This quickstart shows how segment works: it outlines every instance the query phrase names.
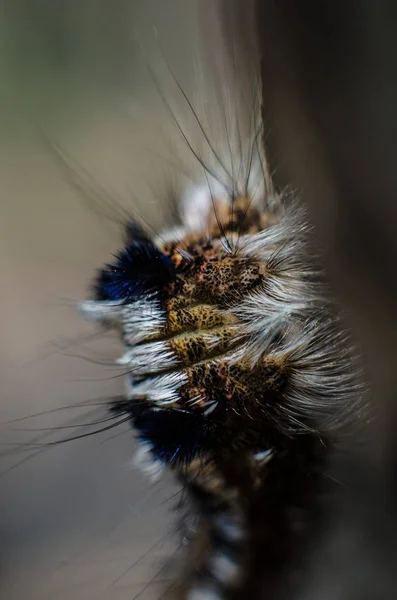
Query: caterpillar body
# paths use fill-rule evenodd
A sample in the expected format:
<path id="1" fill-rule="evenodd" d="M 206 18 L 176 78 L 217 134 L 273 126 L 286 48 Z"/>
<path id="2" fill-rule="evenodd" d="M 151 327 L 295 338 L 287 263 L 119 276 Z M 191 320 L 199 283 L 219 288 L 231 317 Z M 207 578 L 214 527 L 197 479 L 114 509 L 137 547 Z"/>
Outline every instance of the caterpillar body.
<path id="1" fill-rule="evenodd" d="M 110 404 L 114 417 L 129 416 L 138 441 L 137 462 L 156 480 L 167 467 L 183 485 L 188 510 L 181 528 L 187 546 L 183 574 L 173 596 L 190 600 L 234 598 L 271 598 L 297 591 L 304 578 L 303 558 L 315 529 L 320 497 L 338 485 L 327 478 L 328 458 L 350 429 L 363 404 L 357 354 L 336 304 L 332 301 L 311 228 L 304 209 L 293 193 L 274 189 L 262 148 L 263 130 L 257 103 L 244 128 L 232 127 L 239 115 L 226 118 L 226 139 L 219 150 L 194 111 L 201 135 L 207 146 L 206 161 L 183 129 L 179 129 L 188 155 L 197 163 L 196 178 L 184 188 L 178 200 L 178 217 L 174 226 L 155 236 L 136 223 L 128 223 L 125 248 L 97 276 L 92 299 L 79 304 L 83 316 L 118 329 L 125 349 L 117 362 L 125 368 L 125 397 Z M 190 110 L 192 102 L 185 96 Z"/>

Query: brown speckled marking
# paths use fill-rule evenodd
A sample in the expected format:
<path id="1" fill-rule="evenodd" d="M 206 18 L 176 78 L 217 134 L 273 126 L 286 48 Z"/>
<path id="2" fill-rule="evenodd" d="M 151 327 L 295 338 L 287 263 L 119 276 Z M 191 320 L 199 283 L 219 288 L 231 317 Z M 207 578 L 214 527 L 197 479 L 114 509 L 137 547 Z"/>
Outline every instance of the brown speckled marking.
<path id="1" fill-rule="evenodd" d="M 169 287 L 166 292 L 168 298 L 173 298 L 174 302 L 173 308 L 182 308 L 188 306 L 191 301 L 215 305 L 221 308 L 226 308 L 231 306 L 241 297 L 263 285 L 267 273 L 265 263 L 246 258 L 231 255 L 219 250 L 218 255 L 212 257 L 213 247 L 208 250 L 212 258 L 208 258 L 206 251 L 188 266 L 186 272 L 180 275 Z"/>
<path id="2" fill-rule="evenodd" d="M 197 332 L 187 335 L 182 335 L 172 338 L 169 343 L 179 360 L 185 365 L 190 365 L 196 363 L 205 359 L 209 359 L 225 352 L 232 347 L 231 343 L 235 335 L 235 330 L 224 327 L 211 330 L 210 332 Z"/>
<path id="3" fill-rule="evenodd" d="M 274 219 L 270 213 L 264 213 L 254 206 L 250 198 L 241 197 L 235 199 L 233 206 L 221 202 L 217 208 L 217 216 L 212 210 L 208 225 L 208 234 L 190 233 L 181 241 L 162 248 L 163 252 L 170 256 L 177 271 L 177 277 L 165 291 L 165 307 L 167 311 L 188 308 L 194 303 L 202 303 L 224 308 L 230 307 L 239 298 L 262 286 L 268 274 L 266 264 L 240 255 L 234 245 L 240 234 L 253 233 L 263 230 L 263 226 L 268 227 Z M 180 253 L 182 248 L 186 256 L 190 256 L 190 260 Z M 223 227 L 218 227 L 220 221 Z"/>
<path id="4" fill-rule="evenodd" d="M 167 313 L 166 322 L 159 335 L 169 336 L 169 335 L 198 330 L 207 330 L 224 325 L 232 325 L 237 323 L 237 318 L 232 314 L 220 311 L 210 305 L 202 304 L 196 305 L 186 308 L 175 309 L 171 308 L 174 305 L 173 298 L 166 303 Z"/>
<path id="5" fill-rule="evenodd" d="M 216 401 L 225 408 L 230 409 L 239 414 L 250 414 L 252 410 L 274 403 L 278 399 L 286 384 L 288 375 L 288 367 L 284 362 L 267 359 L 260 360 L 253 368 L 247 362 L 239 361 L 233 364 L 221 358 L 212 360 L 206 360 L 187 369 L 187 374 L 189 382 L 181 387 L 180 394 L 182 404 L 186 404 L 198 396 L 202 397 L 202 401 L 194 406 L 200 408 L 209 402 Z"/>

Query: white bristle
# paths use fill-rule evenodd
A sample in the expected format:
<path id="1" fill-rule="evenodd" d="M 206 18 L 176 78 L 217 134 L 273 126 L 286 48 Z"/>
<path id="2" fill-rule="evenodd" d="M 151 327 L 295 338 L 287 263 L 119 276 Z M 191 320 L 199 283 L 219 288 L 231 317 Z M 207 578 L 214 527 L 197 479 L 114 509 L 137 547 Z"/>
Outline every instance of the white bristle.
<path id="1" fill-rule="evenodd" d="M 180 387 L 188 382 L 188 379 L 185 373 L 181 372 L 176 372 L 161 376 L 147 379 L 142 382 L 134 383 L 133 379 L 130 380 L 128 391 L 128 396 L 130 399 L 141 395 L 145 395 L 147 399 L 162 405 L 173 404 L 179 399 L 179 393 Z"/>
<path id="2" fill-rule="evenodd" d="M 148 297 L 125 306 L 123 313 L 123 328 L 125 343 L 131 346 L 138 343 L 157 332 L 160 327 L 165 323 L 165 316 L 164 312 L 161 308 L 157 299 Z"/>
<path id="3" fill-rule="evenodd" d="M 258 464 L 263 465 L 269 462 L 272 458 L 274 454 L 274 453 L 273 449 L 268 449 L 268 450 L 255 453 L 253 457 Z"/>
<path id="4" fill-rule="evenodd" d="M 133 460 L 133 466 L 137 468 L 148 477 L 150 481 L 154 483 L 160 479 L 164 471 L 165 467 L 163 463 L 152 454 L 152 448 L 150 443 L 139 440 L 137 440 L 138 447 Z"/>
<path id="5" fill-rule="evenodd" d="M 173 368 L 177 365 L 177 360 L 175 354 L 167 342 L 161 341 L 130 347 L 120 358 L 116 359 L 116 363 L 122 365 L 130 367 L 130 373 L 133 375 L 140 375 L 164 371 Z"/>
<path id="6" fill-rule="evenodd" d="M 227 191 L 220 183 L 212 178 L 209 178 L 208 181 L 200 185 L 191 185 L 183 192 L 180 203 L 180 207 L 181 219 L 185 226 L 188 232 L 205 232 L 208 224 L 209 217 L 213 210 L 213 201 L 226 200 L 230 202 Z"/>
<path id="7" fill-rule="evenodd" d="M 101 321 L 120 321 L 123 313 L 124 306 L 122 302 L 118 301 L 83 301 L 78 303 L 78 308 L 83 317 L 88 320 Z"/>
<path id="8" fill-rule="evenodd" d="M 216 590 L 209 587 L 199 586 L 201 587 L 194 588 L 190 591 L 187 596 L 187 600 L 223 600 L 223 596 L 219 595 L 219 594 Z"/>
<path id="9" fill-rule="evenodd" d="M 213 576 L 219 583 L 230 586 L 235 585 L 237 580 L 241 575 L 241 567 L 230 557 L 223 552 L 218 551 L 213 553 L 209 558 L 209 568 Z"/>
<path id="10" fill-rule="evenodd" d="M 218 402 L 217 401 L 213 401 L 208 404 L 207 405 L 208 408 L 204 411 L 204 415 L 207 416 L 211 414 L 216 408 L 218 406 Z"/>

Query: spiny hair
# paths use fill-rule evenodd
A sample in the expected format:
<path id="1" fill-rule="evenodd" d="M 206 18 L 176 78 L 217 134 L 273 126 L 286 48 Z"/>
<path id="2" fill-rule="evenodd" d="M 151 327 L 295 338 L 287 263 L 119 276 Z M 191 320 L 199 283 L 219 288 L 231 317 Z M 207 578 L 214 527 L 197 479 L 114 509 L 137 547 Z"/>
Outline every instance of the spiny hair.
<path id="1" fill-rule="evenodd" d="M 275 191 L 262 150 L 263 126 L 260 121 L 260 105 L 254 103 L 247 128 L 231 127 L 225 111 L 226 144 L 218 151 L 185 92 L 178 86 L 207 146 L 206 158 L 194 145 L 167 103 L 179 133 L 197 164 L 196 175 L 179 196 L 179 222 L 154 237 L 136 224 L 128 224 L 128 242 L 112 262 L 101 270 L 94 287 L 94 297 L 79 305 L 84 317 L 118 328 L 125 350 L 117 362 L 126 368 L 126 396 L 111 402 L 110 408 L 116 419 L 130 418 L 139 444 L 138 460 L 155 479 L 168 467 L 183 484 L 189 512 L 182 526 L 184 539 L 188 540 L 187 561 L 175 597 L 198 599 L 271 597 L 299 586 L 303 576 L 302 557 L 315 526 L 319 498 L 337 483 L 328 481 L 326 472 L 329 456 L 367 416 L 358 355 L 339 308 L 332 298 L 311 224 L 295 193 Z"/>

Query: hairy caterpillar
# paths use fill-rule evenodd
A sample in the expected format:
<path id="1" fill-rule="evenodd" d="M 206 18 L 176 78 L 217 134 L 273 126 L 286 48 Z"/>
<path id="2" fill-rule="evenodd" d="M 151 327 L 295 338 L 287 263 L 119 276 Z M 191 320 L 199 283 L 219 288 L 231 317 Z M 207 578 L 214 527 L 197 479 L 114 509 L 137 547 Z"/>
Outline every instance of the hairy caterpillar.
<path id="1" fill-rule="evenodd" d="M 212 230 L 212 234 L 218 244 L 218 240 L 223 241 L 225 253 L 226 257 L 231 256 L 233 261 L 237 257 L 238 253 L 235 253 L 235 247 L 239 245 L 240 241 L 237 229 L 244 229 L 244 221 L 246 220 L 241 218 L 241 214 L 247 208 L 250 210 L 246 211 L 251 214 L 250 208 L 254 208 L 253 204 L 249 208 L 249 200 L 245 200 L 241 195 L 241 189 L 238 193 L 235 193 L 233 188 L 238 186 L 231 185 L 233 186 L 228 185 L 228 188 L 225 192 L 224 185 L 214 182 L 212 176 L 207 174 L 208 176 L 211 187 L 213 199 L 212 199 L 211 194 L 208 190 L 208 184 L 206 176 L 203 174 L 202 169 L 198 164 L 198 174 L 200 175 L 201 181 L 196 182 L 191 190 L 187 190 L 187 185 L 183 186 L 182 192 L 187 191 L 186 196 L 192 200 L 192 203 L 182 204 L 182 225 L 186 225 L 186 221 L 189 225 L 195 226 L 194 219 L 195 218 L 194 209 L 199 206 L 203 209 L 202 212 L 200 222 L 200 228 L 205 231 L 208 229 L 208 225 L 210 225 Z M 205 545 L 204 549 L 204 553 L 199 555 L 199 560 L 192 562 L 193 566 L 197 569 L 198 573 L 192 573 L 193 576 L 188 578 L 186 586 L 189 589 L 193 589 L 207 586 L 211 588 L 215 593 L 222 594 L 228 593 L 229 587 L 231 593 L 235 591 L 238 592 L 242 588 L 245 590 L 241 593 L 246 595 L 249 594 L 245 580 L 243 583 L 238 579 L 242 576 L 251 581 L 251 585 L 258 591 L 258 585 L 254 582 L 258 580 L 258 577 L 252 577 L 252 570 L 253 572 L 251 557 L 247 558 L 244 553 L 253 551 L 253 555 L 252 560 L 255 561 L 255 557 L 257 557 L 257 572 L 262 571 L 265 566 L 269 565 L 267 568 L 269 569 L 272 580 L 277 578 L 277 570 L 273 565 L 271 559 L 278 556 L 280 557 L 280 564 L 282 564 L 290 549 L 287 543 L 284 545 L 288 547 L 288 551 L 285 555 L 284 551 L 277 555 L 277 544 L 267 544 L 266 551 L 265 553 L 262 548 L 256 550 L 256 546 L 249 542 L 252 538 L 251 533 L 248 534 L 248 537 L 245 536 L 245 531 L 244 529 L 244 536 L 241 540 L 242 550 L 239 547 L 235 548 L 237 555 L 237 560 L 235 561 L 237 566 L 236 584 L 235 586 L 231 580 L 230 582 L 218 581 L 219 575 L 216 564 L 219 568 L 219 558 L 217 554 L 216 558 L 218 563 L 211 564 L 211 554 L 205 550 L 211 544 L 214 537 L 215 530 L 217 523 L 212 525 L 212 516 L 207 520 L 205 519 L 201 521 L 204 525 L 207 523 L 210 530 L 207 536 L 205 531 L 202 540 Z M 156 278 L 158 274 L 156 269 L 155 272 L 155 278 L 156 285 L 162 286 L 166 285 L 167 277 L 172 270 L 167 261 L 162 259 L 163 256 L 167 256 L 170 250 L 169 245 L 174 239 L 172 235 L 167 239 L 168 232 L 164 232 L 159 238 L 154 240 L 155 244 L 154 244 L 146 239 L 152 236 L 150 231 L 145 231 L 146 235 L 143 236 L 144 239 L 139 240 L 142 235 L 139 231 L 135 230 L 135 231 L 130 228 L 129 233 L 129 242 L 131 242 L 131 248 L 129 243 L 126 253 L 121 252 L 120 263 L 116 265 L 117 269 L 121 267 L 121 270 L 131 271 L 130 267 L 134 267 L 134 269 L 138 269 L 138 271 L 144 279 L 145 271 L 140 271 L 141 267 L 144 263 L 146 264 L 145 269 L 151 271 L 151 260 L 153 260 L 161 263 L 161 268 L 159 272 L 162 276 L 157 279 Z M 263 343 L 265 347 L 269 344 L 271 352 L 277 352 L 278 346 L 278 343 L 282 349 L 283 343 L 282 345 L 283 340 L 279 338 L 284 332 L 282 327 L 281 333 L 277 332 L 277 327 L 278 323 L 277 320 L 279 315 L 277 302 L 280 298 L 272 299 L 271 306 L 268 302 L 263 308 L 263 301 L 261 310 L 258 310 L 257 295 L 252 295 L 250 289 L 244 291 L 244 298 L 241 300 L 250 300 L 248 308 L 246 306 L 247 312 L 247 318 L 243 321 L 249 332 L 249 336 L 253 338 L 258 337 L 257 342 L 257 347 L 261 348 Z M 298 271 L 303 268 L 303 267 L 307 260 L 309 273 L 306 273 L 310 282 L 310 294 L 313 294 L 310 301 L 313 300 L 313 306 L 310 306 L 309 315 L 311 316 L 317 313 L 311 311 L 317 308 L 321 317 L 320 319 L 320 324 L 322 323 L 324 306 L 326 304 L 321 297 L 323 295 L 327 297 L 329 295 L 324 293 L 322 281 L 323 276 L 317 273 L 318 269 L 317 263 L 315 264 L 313 269 L 313 258 L 312 256 L 313 252 L 310 247 L 310 232 L 305 232 L 303 239 L 299 238 L 298 246 L 299 244 L 299 253 L 296 248 L 293 254 L 282 255 L 282 258 L 288 262 L 297 259 L 297 263 L 295 266 Z M 296 214 L 297 210 L 296 205 L 292 205 L 291 201 L 287 199 L 280 201 L 278 199 L 278 195 L 270 189 L 266 195 L 259 185 L 259 187 L 254 200 L 258 202 L 255 207 L 256 212 L 255 211 L 251 212 L 254 216 L 254 221 L 256 215 L 262 213 L 264 204 L 261 204 L 264 198 L 270 198 L 272 201 L 272 206 L 269 206 L 269 212 L 274 213 L 274 217 L 268 219 L 269 223 L 265 223 L 266 227 L 271 224 L 272 219 L 275 221 L 274 226 L 282 218 L 284 213 L 288 216 L 283 223 L 283 230 L 285 233 L 285 241 L 293 239 L 295 228 L 299 229 L 301 224 L 305 224 L 306 228 L 306 220 L 303 215 L 300 217 Z M 330 428 L 326 424 L 326 417 L 328 414 L 326 410 L 325 411 L 321 410 L 317 416 L 313 417 L 316 422 L 318 417 L 321 424 L 321 427 L 311 423 L 312 418 L 312 414 L 307 414 L 310 428 L 315 430 L 316 432 L 318 428 L 321 434 L 320 439 L 329 447 L 323 452 L 323 447 L 321 443 L 319 443 L 319 449 L 315 453 L 316 458 L 318 457 L 320 464 L 325 460 L 325 454 L 332 448 L 332 444 L 328 440 L 328 436 L 324 434 L 324 431 L 328 432 Z M 128 292 L 133 298 L 134 294 L 138 292 L 133 284 L 132 287 L 130 279 L 127 279 L 127 286 L 125 280 L 119 278 L 113 279 L 108 276 L 110 271 L 105 271 L 104 276 L 99 283 L 102 289 L 101 293 L 105 296 L 109 293 L 109 286 L 119 288 L 119 294 L 120 292 L 120 283 L 122 284 L 121 288 L 129 290 Z M 274 324 L 276 328 L 275 335 L 275 339 L 266 339 L 266 336 L 257 336 L 259 329 L 259 324 L 258 327 L 255 321 L 255 316 L 258 316 L 258 324 L 259 322 L 259 315 L 262 320 L 264 307 L 271 312 L 270 313 L 275 320 L 270 319 L 270 325 L 266 321 L 265 330 L 266 332 L 269 327 L 271 332 Z M 266 418 L 271 420 L 271 426 L 263 421 L 263 429 L 266 430 L 269 426 L 272 430 L 274 424 L 280 423 L 282 432 L 278 432 L 278 428 L 276 426 L 277 439 L 276 441 L 284 440 L 284 435 L 283 431 L 284 427 L 284 418 L 289 415 L 287 409 L 283 415 L 278 414 L 274 415 L 271 411 L 266 411 Z M 345 412 L 343 409 L 341 414 L 335 408 L 331 401 L 329 404 L 330 414 L 332 417 L 335 424 L 339 426 L 346 420 L 349 415 L 347 414 L 345 419 Z M 285 315 L 287 319 L 292 318 L 293 322 L 291 326 L 292 330 L 290 333 L 293 339 L 293 327 L 296 317 L 299 322 L 299 311 L 302 310 L 304 311 L 304 307 L 294 304 L 295 305 L 287 308 L 292 308 L 292 314 L 290 315 L 287 309 Z M 273 459 L 276 458 L 276 465 L 280 465 L 278 455 L 273 452 L 273 454 L 262 454 L 262 459 L 264 462 L 272 456 L 272 458 L 267 463 L 263 465 L 263 469 L 273 469 L 274 461 Z M 171 450 L 168 448 L 168 457 L 166 456 L 170 461 L 171 465 L 178 462 L 177 457 L 173 459 L 173 453 L 174 455 L 172 444 L 175 440 L 173 435 L 171 441 L 166 439 L 161 438 L 159 441 L 162 445 L 171 443 Z M 184 251 L 184 242 L 178 238 L 178 245 L 175 252 L 177 255 L 175 260 L 179 260 L 180 256 L 177 251 L 179 251 L 182 255 L 185 251 L 184 261 L 185 259 L 185 266 L 188 267 L 189 259 L 189 254 L 186 254 L 186 248 Z M 147 434 L 149 429 L 153 428 L 154 418 L 152 423 L 146 419 L 144 414 L 139 414 L 141 430 L 142 428 L 144 434 Z M 248 430 L 251 430 L 251 425 L 254 431 L 256 427 L 261 427 L 261 438 L 262 436 L 262 428 L 261 421 L 255 414 L 255 419 L 249 418 L 253 415 L 247 415 Z M 214 407 L 209 406 L 208 409 L 213 408 L 213 412 L 206 415 L 208 421 L 212 424 L 218 423 L 215 418 L 219 412 L 219 403 L 218 406 Z M 218 131 L 216 127 L 211 127 L 209 130 L 209 138 L 212 143 L 217 142 L 218 144 L 219 138 Z M 219 164 L 214 165 L 213 162 L 217 163 L 211 151 L 207 152 L 210 156 L 205 156 L 205 163 L 210 168 L 214 166 L 219 170 Z M 234 207 L 232 210 L 228 205 L 230 202 L 230 198 L 234 198 L 235 196 L 239 196 L 234 206 L 236 207 L 236 214 L 240 215 L 239 220 L 230 217 L 229 214 L 234 213 Z M 186 441 L 185 438 L 180 438 L 184 442 L 183 446 L 189 456 L 191 450 L 189 446 L 189 441 L 193 438 L 190 433 L 193 429 L 189 428 L 186 430 L 189 434 Z M 226 430 L 219 428 L 221 434 L 220 437 L 223 441 L 221 445 L 227 447 L 228 443 L 228 439 L 229 431 L 227 427 Z M 238 165 L 240 164 L 240 150 L 238 142 L 234 144 L 233 155 Z M 166 424 L 168 418 L 174 419 L 175 411 L 171 413 L 165 413 L 159 416 L 158 420 L 161 425 L 161 420 L 163 417 Z M 194 432 L 197 432 L 200 441 L 200 427 L 198 427 L 195 420 L 198 415 L 193 413 Z M 310 327 L 308 329 L 304 329 L 301 336 L 307 339 L 311 336 Z M 187 161 L 191 156 L 191 151 L 187 148 L 185 148 L 185 154 L 189 154 L 189 158 L 183 155 L 182 160 L 179 156 L 179 159 L 182 164 L 186 158 Z M 168 430 L 172 433 L 175 429 L 179 431 L 179 421 L 177 421 L 175 416 L 174 426 Z M 252 143 L 255 139 L 255 133 L 249 137 L 248 135 L 248 142 L 247 147 L 252 148 Z M 145 366 L 144 363 L 145 355 L 141 361 L 135 352 L 136 363 L 139 363 L 139 367 Z M 200 523 L 197 524 L 194 518 L 188 522 L 189 526 L 200 528 Z M 300 512 L 295 508 L 291 511 L 293 514 L 295 509 L 295 515 L 294 519 L 300 514 L 298 522 L 305 513 Z M 345 398 L 346 402 L 347 413 L 348 413 L 352 406 L 349 402 L 351 398 L 348 396 Z M 259 150 L 261 148 L 262 138 L 262 133 L 260 130 L 257 138 Z M 201 443 L 200 448 L 201 451 L 199 457 L 202 461 L 202 455 L 207 449 L 205 445 Z M 291 278 L 287 269 L 286 277 L 288 281 L 293 287 L 294 277 Z M 259 176 L 253 177 L 253 183 L 251 180 L 251 184 L 259 181 L 261 176 L 260 171 L 260 163 L 259 165 Z M 234 180 L 239 178 L 235 176 L 239 173 L 239 167 L 235 167 L 234 172 L 234 178 L 232 172 L 232 179 Z M 261 535 L 258 538 L 258 544 L 263 544 L 267 537 Z M 294 437 L 298 437 L 298 433 L 291 432 L 287 437 L 288 444 L 289 446 L 289 438 Z M 153 292 L 150 288 L 148 293 L 148 291 L 143 288 L 146 287 L 141 285 L 136 287 L 141 289 L 140 293 L 144 290 L 145 294 Z M 279 469 L 274 469 L 274 478 L 279 476 L 283 471 Z M 155 471 L 159 467 L 161 468 L 162 464 L 159 460 L 154 462 Z M 239 341 L 235 349 L 233 345 L 232 350 L 240 350 L 243 343 Z M 291 415 L 291 417 L 302 422 L 301 415 Z M 251 232 L 242 231 L 241 234 L 245 236 L 250 235 L 255 229 L 254 227 Z M 274 526 L 275 535 L 279 535 L 280 530 L 278 526 Z M 231 552 L 231 548 L 227 548 L 224 554 L 227 558 Z M 217 348 L 215 348 L 213 356 L 211 353 L 211 358 L 218 358 L 216 352 L 218 352 Z M 237 414 L 234 428 L 239 430 L 237 416 L 242 416 Z M 127 413 L 121 415 L 120 420 L 124 418 L 129 418 L 128 410 Z M 312 409 L 312 403 L 307 403 L 307 413 L 309 413 L 309 408 Z M 208 478 L 208 481 L 216 481 L 217 480 L 216 476 Z M 131 365 L 126 365 L 124 370 L 131 371 Z M 221 144 L 222 148 L 222 155 L 223 159 L 225 154 L 224 149 L 224 144 Z M 264 450 L 261 442 L 260 452 L 267 452 L 266 447 Z M 201 575 L 203 579 L 197 582 L 194 580 L 197 575 L 200 579 Z M 330 311 L 333 320 L 332 314 L 335 309 L 331 306 L 331 308 L 327 307 Z M 193 539 L 191 546 L 193 553 L 196 541 L 195 543 Z M 308 423 L 304 418 L 302 425 L 307 427 Z M 199 502 L 199 514 L 202 509 L 202 502 Z M 220 227 L 217 222 L 217 216 L 220 217 L 220 223 L 222 227 Z M 254 185 L 251 185 L 250 194 L 252 194 L 254 190 Z M 332 338 L 333 323 L 331 319 L 331 340 Z M 295 423 L 293 429 L 297 430 L 299 424 Z M 145 457 L 150 459 L 150 453 L 146 452 Z M 125 403 L 123 407 L 118 404 L 116 408 L 126 408 Z M 260 519 L 255 519 L 255 524 L 260 524 Z M 215 104 L 220 101 L 215 96 L 214 100 Z M 176 465 L 174 472 L 181 468 L 180 466 Z M 298 288 L 297 294 L 299 299 L 301 293 Z M 213 200 L 216 208 L 216 212 L 213 208 L 212 204 Z M 236 93 L 233 97 L 233 102 L 236 102 Z M 272 256 L 266 256 L 266 261 L 272 258 Z M 224 172 L 221 178 L 224 182 L 225 176 Z M 259 359 L 254 356 L 251 359 L 258 361 Z M 252 444 L 253 440 L 248 440 L 247 444 Z M 190 335 L 188 340 L 186 340 L 186 344 L 190 343 Z M 298 554 L 294 549 L 293 555 L 296 556 Z M 278 407 L 280 403 L 276 402 L 274 406 Z M 258 425 L 253 425 L 251 421 L 255 421 Z M 295 447 L 295 443 L 291 442 L 291 447 Z M 218 547 L 215 543 L 214 546 L 215 552 Z M 212 330 L 209 330 L 209 335 L 213 335 Z M 247 530 L 251 532 L 252 528 L 251 525 Z M 319 471 L 325 470 L 327 469 L 320 467 Z M 223 516 L 224 520 L 227 519 L 227 514 Z M 223 259 L 219 258 L 218 262 L 223 262 Z M 299 276 L 295 278 L 301 283 Z M 273 283 L 277 282 L 277 276 L 273 281 Z M 166 341 L 167 340 L 160 340 L 160 344 Z M 184 233 L 179 230 L 179 236 Z M 167 244 L 164 244 L 164 238 L 166 238 Z M 222 311 L 225 311 L 225 307 L 222 305 Z M 304 437 L 299 434 L 299 440 Z M 317 494 L 313 494 L 310 496 L 314 498 Z M 332 424 L 330 424 L 331 430 L 334 429 Z M 183 272 L 181 276 L 185 277 L 185 272 Z M 134 284 L 134 278 L 132 275 L 132 283 Z M 293 486 L 293 479 L 291 479 L 291 486 Z M 244 180 L 242 186 L 241 186 L 244 191 Z M 257 291 L 256 285 L 253 291 Z M 305 303 L 308 299 L 305 295 Z M 206 335 L 206 329 L 202 334 Z M 331 392 L 327 387 L 327 393 Z M 184 473 L 182 471 L 182 477 L 185 477 Z M 219 541 L 215 537 L 214 542 Z M 309 437 L 303 438 L 305 439 L 310 439 L 310 434 Z M 243 207 L 243 211 L 241 211 L 241 204 Z M 230 221 L 233 221 L 232 225 L 229 224 Z M 215 445 L 216 451 L 219 447 Z M 312 513 L 308 511 L 309 517 Z M 206 577 L 209 571 L 209 576 L 207 579 Z M 273 346 L 273 342 L 276 348 L 276 351 Z M 262 272 L 262 276 L 267 275 Z M 298 315 L 294 313 L 298 310 Z M 260 416 L 263 417 L 262 410 Z M 284 481 L 284 479 L 279 479 L 279 481 Z M 153 279 L 150 284 L 151 286 L 153 283 Z M 285 290 L 282 286 L 281 291 Z M 232 310 L 234 305 L 234 301 L 231 309 Z M 262 333 L 263 326 L 260 329 Z M 231 425 L 231 431 L 234 429 Z M 208 507 L 212 510 L 213 510 L 213 507 Z M 229 155 L 227 151 L 225 155 Z M 222 228 L 226 231 L 222 232 Z M 192 262 L 196 263 L 196 259 Z M 314 273 L 310 272 L 314 269 Z M 131 273 L 130 271 L 129 277 L 131 277 Z M 306 279 L 303 283 L 307 283 Z M 266 300 L 266 296 L 264 296 L 264 300 Z M 291 340 L 291 336 L 287 339 Z M 215 343 L 219 343 L 218 339 Z M 200 409 L 196 412 L 200 413 Z M 244 415 L 242 415 L 244 423 Z M 153 465 L 153 461 L 149 464 Z M 313 488 L 317 488 L 315 484 Z M 258 495 L 258 499 L 262 496 Z M 239 504 L 237 501 L 237 509 Z M 302 522 L 306 519 L 302 518 Z M 302 537 L 306 538 L 306 534 Z M 223 564 L 225 564 L 225 560 L 223 560 Z M 217 307 L 217 302 L 214 303 Z M 136 349 L 135 350 L 139 349 L 139 345 Z M 235 438 L 238 438 L 237 433 Z M 316 445 L 313 441 L 313 445 L 316 446 Z M 289 463 L 285 462 L 286 466 Z M 240 114 L 239 119 L 242 118 Z M 268 229 L 265 230 L 269 233 Z M 226 239 L 224 235 L 224 234 L 226 234 Z M 249 307 L 249 315 L 248 313 L 248 309 Z M 300 444 L 296 444 L 297 447 Z M 259 460 L 261 457 L 259 454 Z M 222 551 L 224 548 L 222 545 Z M 295 213 L 296 215 L 296 221 L 295 218 Z M 213 444 L 211 447 L 214 448 Z M 189 460 L 190 456 L 187 457 Z"/>
<path id="2" fill-rule="evenodd" d="M 130 418 L 140 446 L 136 460 L 155 480 L 167 466 L 184 486 L 188 514 L 181 525 L 188 557 L 181 583 L 173 595 L 191 600 L 224 598 L 273 597 L 299 590 L 304 581 L 304 557 L 317 526 L 320 497 L 339 485 L 326 477 L 329 456 L 351 431 L 363 405 L 357 356 L 336 304 L 332 301 L 305 210 L 291 193 L 276 192 L 268 173 L 262 148 L 263 129 L 257 101 L 252 104 L 244 129 L 237 121 L 242 115 L 224 115 L 226 138 L 218 149 L 185 92 L 178 86 L 206 145 L 206 160 L 169 109 L 188 151 L 197 164 L 196 179 L 185 188 L 178 200 L 179 222 L 155 236 L 136 223 L 127 223 L 125 247 L 98 274 L 91 299 L 79 305 L 85 317 L 118 329 L 125 348 L 117 363 L 125 367 L 126 395 L 110 404 L 116 419 Z"/>

